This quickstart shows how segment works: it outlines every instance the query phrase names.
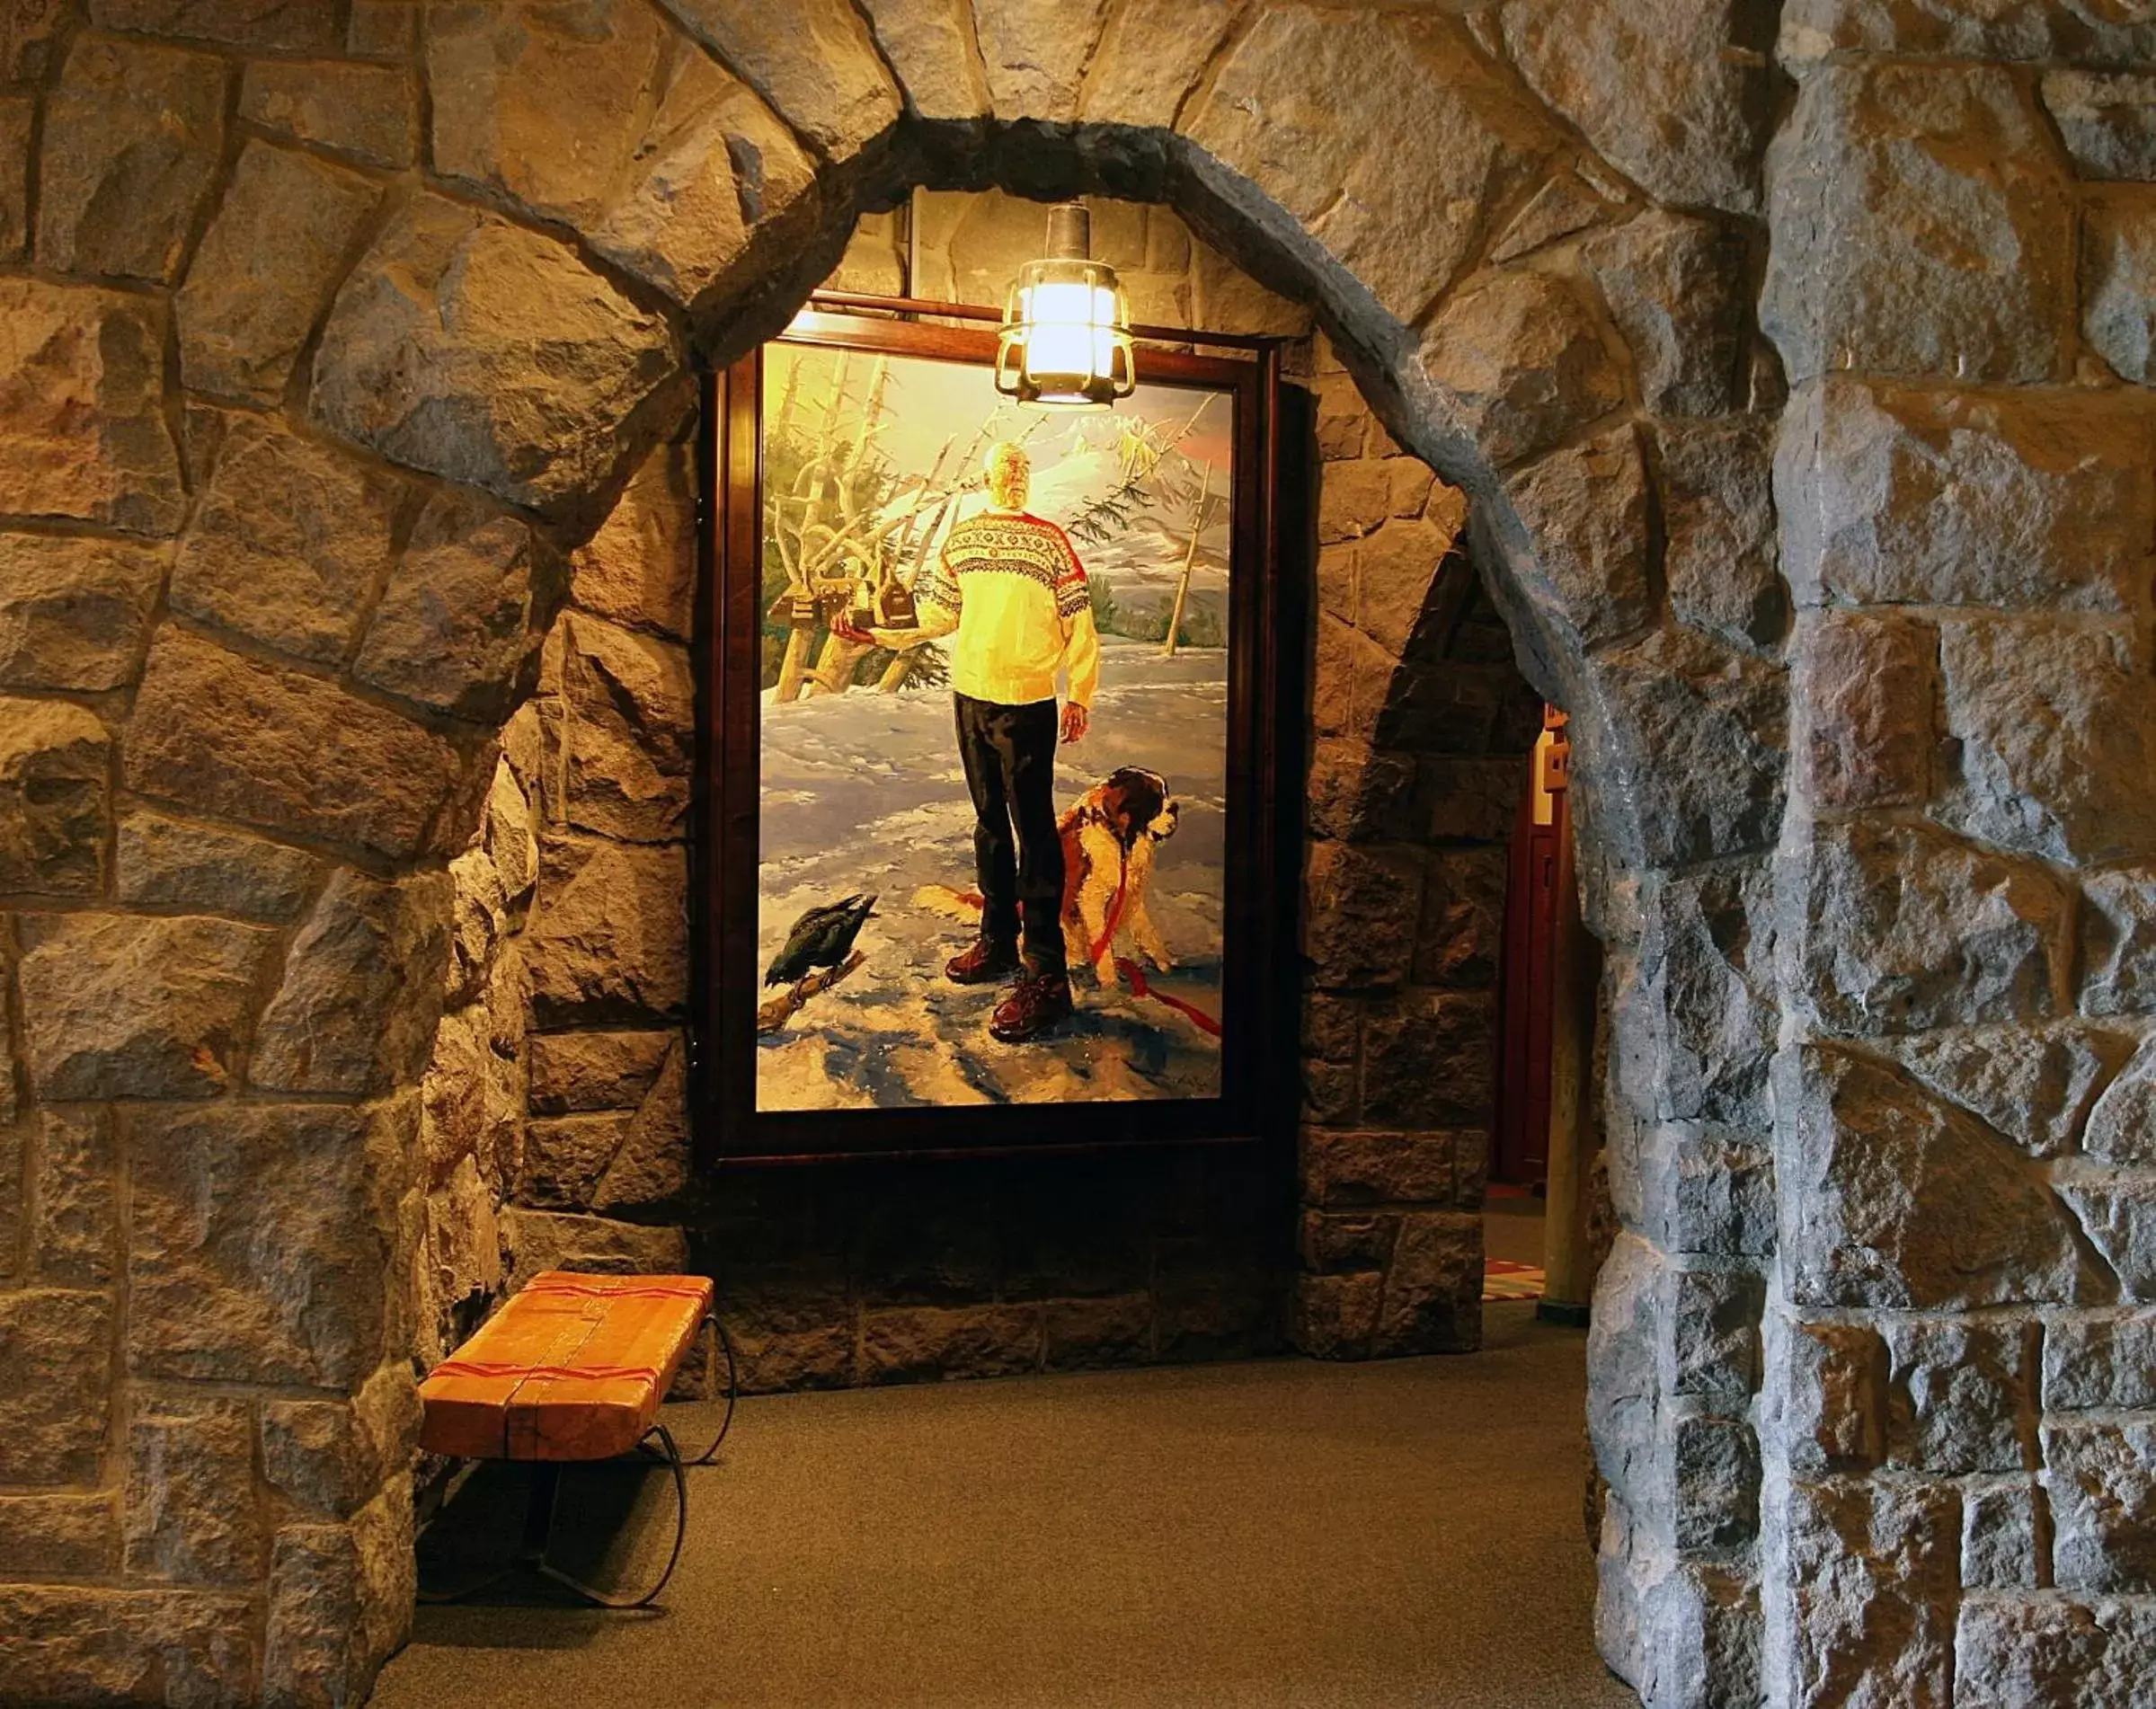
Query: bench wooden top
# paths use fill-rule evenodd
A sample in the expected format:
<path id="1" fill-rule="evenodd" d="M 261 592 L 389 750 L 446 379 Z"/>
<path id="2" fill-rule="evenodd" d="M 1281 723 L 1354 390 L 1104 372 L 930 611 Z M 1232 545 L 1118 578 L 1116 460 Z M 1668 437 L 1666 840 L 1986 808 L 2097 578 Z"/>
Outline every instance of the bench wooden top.
<path id="1" fill-rule="evenodd" d="M 541 1273 L 504 1304 L 455 1355 L 437 1365 L 419 1387 L 423 1408 L 420 1444 L 430 1451 L 460 1457 L 581 1461 L 631 1451 L 647 1432 L 713 1298 L 711 1280 L 694 1276 L 608 1276 L 551 1271 Z"/>

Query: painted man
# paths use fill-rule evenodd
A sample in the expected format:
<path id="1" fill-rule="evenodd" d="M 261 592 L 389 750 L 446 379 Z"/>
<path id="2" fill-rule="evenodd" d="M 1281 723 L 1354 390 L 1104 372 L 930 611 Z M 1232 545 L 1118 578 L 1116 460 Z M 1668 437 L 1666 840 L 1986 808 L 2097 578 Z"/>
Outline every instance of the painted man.
<path id="1" fill-rule="evenodd" d="M 870 631 L 878 644 L 897 650 L 951 635 L 957 741 L 976 817 L 974 837 L 978 886 L 985 902 L 979 940 L 946 964 L 946 977 L 963 985 L 1017 980 L 991 1018 L 990 1034 L 1006 1043 L 1029 1040 L 1067 1018 L 1073 1010 L 1060 920 L 1065 871 L 1052 788 L 1058 740 L 1075 744 L 1085 737 L 1099 674 L 1100 651 L 1085 572 L 1062 529 L 1026 511 L 1031 462 L 1020 445 L 1002 441 L 987 456 L 988 507 L 952 527 L 940 557 L 915 588 L 918 628 Z M 1067 698 L 1058 717 L 1057 678 L 1067 677 Z"/>

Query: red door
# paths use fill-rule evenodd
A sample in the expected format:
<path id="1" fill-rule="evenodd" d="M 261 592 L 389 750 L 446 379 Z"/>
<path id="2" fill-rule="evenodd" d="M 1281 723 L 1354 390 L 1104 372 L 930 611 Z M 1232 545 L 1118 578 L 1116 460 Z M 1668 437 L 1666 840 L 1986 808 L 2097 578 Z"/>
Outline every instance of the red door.
<path id="1" fill-rule="evenodd" d="M 1490 1178 L 1498 1182 L 1533 1186 L 1545 1179 L 1551 1086 L 1551 1033 L 1554 996 L 1554 950 L 1558 885 L 1570 880 L 1565 854 L 1569 839 L 1564 713 L 1547 708 L 1544 741 L 1535 751 L 1511 843 L 1500 984 L 1502 1014 L 1495 1134 Z"/>

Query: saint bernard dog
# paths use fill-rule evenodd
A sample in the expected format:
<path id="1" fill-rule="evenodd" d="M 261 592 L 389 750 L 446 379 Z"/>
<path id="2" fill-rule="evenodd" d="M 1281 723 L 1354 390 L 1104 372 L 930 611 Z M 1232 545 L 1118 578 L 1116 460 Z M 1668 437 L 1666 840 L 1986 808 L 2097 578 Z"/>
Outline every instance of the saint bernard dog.
<path id="1" fill-rule="evenodd" d="M 1147 905 L 1157 846 L 1176 831 L 1180 810 L 1164 778 L 1150 770 L 1121 766 L 1083 795 L 1059 822 L 1066 870 L 1061 919 L 1069 962 L 1074 968 L 1090 963 L 1102 987 L 1116 983 L 1114 941 L 1125 937 L 1161 971 L 1170 970 L 1173 960 Z"/>

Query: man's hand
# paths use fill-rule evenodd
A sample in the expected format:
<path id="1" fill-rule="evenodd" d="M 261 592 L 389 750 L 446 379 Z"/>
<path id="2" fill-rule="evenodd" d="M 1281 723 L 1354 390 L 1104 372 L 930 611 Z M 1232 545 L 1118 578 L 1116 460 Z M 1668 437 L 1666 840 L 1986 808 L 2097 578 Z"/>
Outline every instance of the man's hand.
<path id="1" fill-rule="evenodd" d="M 1082 740 L 1089 729 L 1089 714 L 1087 707 L 1074 702 L 1064 704 L 1060 722 L 1060 738 L 1064 744 L 1074 744 Z"/>

